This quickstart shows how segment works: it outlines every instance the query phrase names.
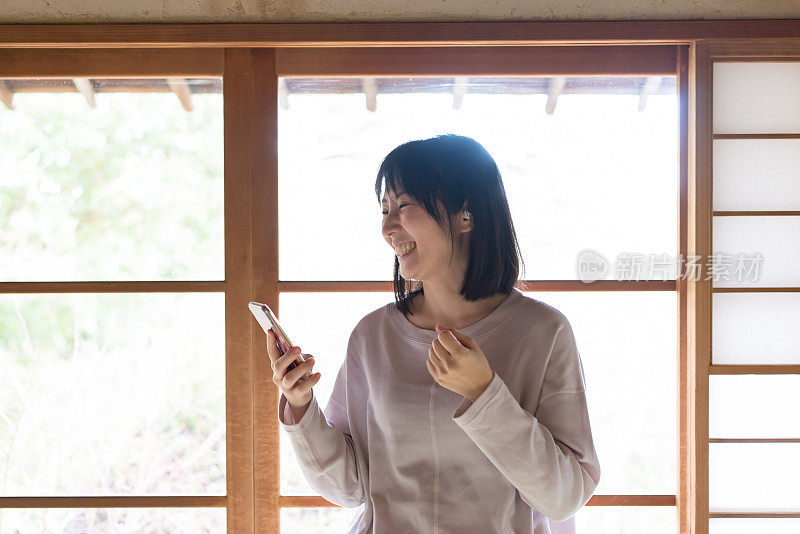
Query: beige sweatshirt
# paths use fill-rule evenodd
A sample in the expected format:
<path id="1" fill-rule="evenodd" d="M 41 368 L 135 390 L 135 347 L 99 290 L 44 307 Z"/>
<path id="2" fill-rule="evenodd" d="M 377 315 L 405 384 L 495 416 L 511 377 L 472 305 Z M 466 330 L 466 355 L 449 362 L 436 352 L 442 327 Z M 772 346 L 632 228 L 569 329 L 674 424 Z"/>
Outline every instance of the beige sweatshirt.
<path id="1" fill-rule="evenodd" d="M 281 427 L 287 432 L 305 478 L 313 489 L 330 502 L 345 507 L 358 507 L 347 534 L 466 533 L 550 534 L 550 523 L 570 519 L 590 498 L 600 479 L 600 467 L 593 442 L 586 401 L 584 373 L 571 326 L 562 312 L 513 288 L 511 295 L 486 317 L 459 330 L 477 342 L 495 373 L 490 385 L 474 402 L 437 384 L 427 370 L 428 350 L 437 333 L 414 326 L 392 302 L 364 316 L 353 330 L 327 406 L 323 412 L 312 389 L 312 402 L 299 422 L 295 422 L 285 396 L 281 394 L 278 409 Z M 562 525 L 551 532 L 567 532 Z"/>

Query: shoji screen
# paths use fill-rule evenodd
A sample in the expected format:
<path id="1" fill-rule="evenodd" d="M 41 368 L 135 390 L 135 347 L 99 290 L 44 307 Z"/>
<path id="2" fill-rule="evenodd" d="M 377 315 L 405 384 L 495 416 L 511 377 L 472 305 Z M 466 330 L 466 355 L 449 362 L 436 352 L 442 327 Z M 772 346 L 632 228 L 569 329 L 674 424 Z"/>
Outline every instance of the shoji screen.
<path id="1" fill-rule="evenodd" d="M 709 484 L 710 530 L 711 534 L 800 532 L 800 377 L 800 162 L 800 60 L 752 58 L 716 59 L 712 65 L 713 210 L 711 274 L 712 286 L 712 350 L 709 385 Z"/>

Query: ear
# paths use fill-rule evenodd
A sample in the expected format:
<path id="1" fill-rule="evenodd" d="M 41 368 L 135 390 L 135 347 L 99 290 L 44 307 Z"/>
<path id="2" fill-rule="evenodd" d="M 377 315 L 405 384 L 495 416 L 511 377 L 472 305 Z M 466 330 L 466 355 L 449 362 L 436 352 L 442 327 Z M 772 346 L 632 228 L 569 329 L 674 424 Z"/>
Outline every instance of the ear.
<path id="1" fill-rule="evenodd" d="M 463 232 L 467 232 L 471 230 L 474 226 L 474 220 L 472 217 L 468 220 L 464 220 L 464 216 L 467 211 L 469 211 L 467 206 L 467 202 L 465 201 L 462 206 L 459 212 L 459 222 L 461 226 Z"/>

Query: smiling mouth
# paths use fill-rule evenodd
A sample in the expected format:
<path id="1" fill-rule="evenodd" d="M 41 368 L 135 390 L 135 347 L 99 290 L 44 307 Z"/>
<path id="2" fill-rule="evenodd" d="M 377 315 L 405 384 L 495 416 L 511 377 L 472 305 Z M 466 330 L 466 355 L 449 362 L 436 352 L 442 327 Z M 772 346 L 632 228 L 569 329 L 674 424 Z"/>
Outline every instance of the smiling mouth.
<path id="1" fill-rule="evenodd" d="M 416 243 L 411 243 L 411 244 L 400 247 L 399 250 L 396 250 L 396 257 L 404 257 L 416 250 Z"/>
<path id="2" fill-rule="evenodd" d="M 395 255 L 399 258 L 404 257 L 402 256 L 407 256 L 412 252 L 417 249 L 417 244 L 413 241 L 395 248 Z"/>

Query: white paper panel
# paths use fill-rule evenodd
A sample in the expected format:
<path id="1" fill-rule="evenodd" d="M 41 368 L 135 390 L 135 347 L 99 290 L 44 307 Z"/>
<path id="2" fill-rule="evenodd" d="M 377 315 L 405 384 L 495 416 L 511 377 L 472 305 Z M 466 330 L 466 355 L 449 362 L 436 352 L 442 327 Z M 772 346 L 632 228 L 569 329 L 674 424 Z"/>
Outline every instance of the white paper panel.
<path id="1" fill-rule="evenodd" d="M 737 255 L 742 253 L 748 258 L 759 252 L 763 259 L 758 267 L 755 279 L 751 276 L 745 276 L 752 262 L 744 261 L 742 274 L 738 276 L 733 265 L 718 279 L 713 281 L 713 287 L 753 287 L 800 286 L 800 216 L 719 216 L 713 218 L 713 253 L 723 255 L 726 263 L 734 262 Z"/>
<path id="2" fill-rule="evenodd" d="M 800 404 L 800 375 L 711 375 L 709 379 L 709 437 L 714 438 L 800 438 L 800 419 L 797 415 L 797 408 Z"/>
<path id="3" fill-rule="evenodd" d="M 797 534 L 800 530 L 800 519 L 793 518 L 789 519 L 779 518 L 725 518 L 723 519 L 711 519 L 709 526 L 710 527 L 709 534 Z"/>
<path id="4" fill-rule="evenodd" d="M 712 299 L 712 362 L 716 364 L 800 364 L 800 331 L 797 327 L 800 322 L 800 293 L 792 292 L 783 293 L 714 293 Z"/>
<path id="5" fill-rule="evenodd" d="M 719 139 L 713 141 L 713 210 L 800 210 L 800 139 Z"/>
<path id="6" fill-rule="evenodd" d="M 749 443 L 723 444 L 711 443 L 709 447 L 709 492 L 710 506 L 711 510 L 724 509 L 768 510 L 777 509 L 797 509 L 800 505 L 800 460 L 800 443 Z"/>
<path id="7" fill-rule="evenodd" d="M 800 133 L 800 62 L 715 62 L 713 68 L 713 133 Z"/>

